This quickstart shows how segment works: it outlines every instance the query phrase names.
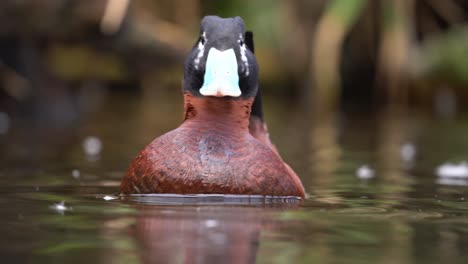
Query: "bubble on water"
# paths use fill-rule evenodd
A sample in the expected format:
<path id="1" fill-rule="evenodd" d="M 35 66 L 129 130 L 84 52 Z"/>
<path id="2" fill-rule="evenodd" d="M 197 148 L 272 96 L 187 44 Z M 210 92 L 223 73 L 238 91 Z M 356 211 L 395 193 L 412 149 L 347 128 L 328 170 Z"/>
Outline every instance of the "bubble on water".
<path id="1" fill-rule="evenodd" d="M 95 156 L 99 155 L 102 150 L 102 143 L 100 139 L 94 136 L 89 136 L 83 140 L 82 145 L 83 149 L 87 156 Z"/>
<path id="2" fill-rule="evenodd" d="M 3 135 L 8 133 L 10 126 L 10 119 L 8 114 L 4 112 L 0 112 L 0 135 Z"/>
<path id="3" fill-rule="evenodd" d="M 66 206 L 64 201 L 59 202 L 61 203 L 54 204 L 50 206 L 51 209 L 61 214 L 64 214 L 65 211 L 71 211 L 72 209 L 72 207 L 68 207 Z"/>
<path id="4" fill-rule="evenodd" d="M 416 146 L 410 143 L 405 143 L 407 144 L 403 144 L 400 150 L 401 157 L 403 161 L 408 162 L 409 162 L 413 161 L 416 155 Z"/>
<path id="5" fill-rule="evenodd" d="M 441 177 L 443 178 L 437 178 L 436 183 L 441 185 L 454 186 L 468 186 L 468 181 L 467 179 L 459 178 L 445 178 Z"/>
<path id="6" fill-rule="evenodd" d="M 461 162 L 457 164 L 449 163 L 445 163 L 437 167 L 436 172 L 437 176 L 441 178 L 460 178 L 464 179 L 468 178 L 468 164 L 465 162 Z"/>
<path id="7" fill-rule="evenodd" d="M 107 196 L 102 197 L 103 200 L 108 201 L 117 199 L 118 198 L 114 196 L 110 196 L 106 195 Z"/>
<path id="8" fill-rule="evenodd" d="M 363 165 L 357 169 L 356 174 L 357 177 L 363 180 L 367 180 L 372 178 L 375 177 L 375 171 L 367 165 Z"/>

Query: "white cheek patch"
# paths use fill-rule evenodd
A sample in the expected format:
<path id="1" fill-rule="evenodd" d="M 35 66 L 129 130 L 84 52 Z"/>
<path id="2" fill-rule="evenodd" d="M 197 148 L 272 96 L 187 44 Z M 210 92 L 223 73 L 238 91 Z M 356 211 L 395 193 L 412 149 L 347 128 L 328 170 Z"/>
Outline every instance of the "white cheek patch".
<path id="1" fill-rule="evenodd" d="M 197 56 L 194 61 L 194 66 L 196 70 L 198 70 L 200 61 L 201 59 L 204 55 L 204 50 L 205 52 L 204 45 L 200 42 L 198 44 L 198 52 Z M 203 32 L 202 37 L 205 38 L 205 42 L 207 41 L 206 38 L 206 32 Z"/>
<path id="2" fill-rule="evenodd" d="M 233 49 L 222 51 L 220 51 L 215 48 L 211 48 L 208 53 L 204 78 L 204 82 L 200 90 L 200 94 L 206 96 L 225 97 L 223 96 L 239 97 L 242 93 L 239 87 L 239 81 L 237 59 Z"/>

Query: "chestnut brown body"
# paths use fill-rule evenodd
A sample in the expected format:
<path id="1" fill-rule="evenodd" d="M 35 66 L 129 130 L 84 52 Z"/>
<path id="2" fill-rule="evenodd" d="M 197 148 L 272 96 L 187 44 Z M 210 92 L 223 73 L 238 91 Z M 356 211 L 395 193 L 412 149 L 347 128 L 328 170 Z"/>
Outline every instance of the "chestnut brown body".
<path id="1" fill-rule="evenodd" d="M 274 147 L 270 142 L 266 129 L 261 120 L 253 120 L 249 130 L 250 110 L 253 99 L 228 100 L 224 98 L 198 98 L 185 91 L 184 95 L 185 111 L 185 120 L 178 128 L 163 135 L 152 142 L 144 149 L 140 153 L 132 163 L 120 187 L 120 192 L 124 194 L 137 193 L 218 194 L 255 194 L 281 196 L 297 196 L 304 197 L 304 190 L 298 177 L 282 160 Z"/>

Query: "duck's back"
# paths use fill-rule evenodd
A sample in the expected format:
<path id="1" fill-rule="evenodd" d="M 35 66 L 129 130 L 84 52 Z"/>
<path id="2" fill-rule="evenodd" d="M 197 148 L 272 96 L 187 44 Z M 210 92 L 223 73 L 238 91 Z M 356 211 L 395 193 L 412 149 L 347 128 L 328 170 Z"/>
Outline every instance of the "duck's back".
<path id="1" fill-rule="evenodd" d="M 304 196 L 302 186 L 296 176 L 284 163 L 274 151 L 247 133 L 236 136 L 229 136 L 213 129 L 208 133 L 188 127 L 182 126 L 156 139 L 140 152 L 129 168 L 120 188 L 120 193 L 167 193 L 190 194 L 202 193 L 235 194 L 257 194 L 281 196 L 286 195 Z"/>

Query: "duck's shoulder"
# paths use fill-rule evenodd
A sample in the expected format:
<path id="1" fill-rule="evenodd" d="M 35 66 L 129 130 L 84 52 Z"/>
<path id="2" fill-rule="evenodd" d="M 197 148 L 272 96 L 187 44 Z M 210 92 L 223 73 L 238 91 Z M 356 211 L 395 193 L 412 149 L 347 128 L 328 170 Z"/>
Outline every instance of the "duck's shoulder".
<path id="1" fill-rule="evenodd" d="M 182 158 L 185 163 L 198 163 L 205 164 L 219 163 L 234 164 L 239 164 L 243 167 L 251 166 L 273 168 L 277 170 L 283 170 L 284 168 L 282 159 L 272 146 L 256 138 L 249 133 L 241 133 L 234 135 L 227 133 L 218 133 L 215 131 L 202 131 L 182 126 L 176 129 L 162 135 L 154 140 L 141 151 L 137 158 L 140 160 L 147 160 L 147 162 L 158 165 L 158 161 L 164 159 L 169 159 L 179 163 Z"/>
<path id="2" fill-rule="evenodd" d="M 188 143 L 189 137 L 185 131 L 177 128 L 158 137 L 140 151 L 130 165 L 122 182 L 120 189 L 120 193 L 139 193 L 158 192 L 154 189 L 162 183 L 155 184 L 157 180 L 161 180 L 168 179 L 169 176 L 177 175 L 179 174 L 174 172 L 181 168 L 187 170 L 193 168 L 192 155 L 194 157 L 193 148 L 190 148 Z M 184 174 L 189 175 L 188 170 Z"/>
<path id="3" fill-rule="evenodd" d="M 270 174 L 268 175 L 277 174 L 287 174 L 289 173 L 283 161 L 277 152 L 268 145 L 254 137 L 252 135 L 249 140 L 251 145 L 249 154 L 251 162 L 253 163 L 251 166 L 251 174 L 254 170 L 256 175 L 261 174 Z"/>
<path id="4" fill-rule="evenodd" d="M 185 157 L 183 156 L 193 156 L 194 148 L 193 146 L 195 143 L 188 132 L 179 127 L 160 136 L 155 139 L 143 149 L 139 153 L 132 163 L 130 167 L 141 168 L 148 170 L 154 170 L 154 168 L 164 168 L 173 163 L 177 163 Z"/>

